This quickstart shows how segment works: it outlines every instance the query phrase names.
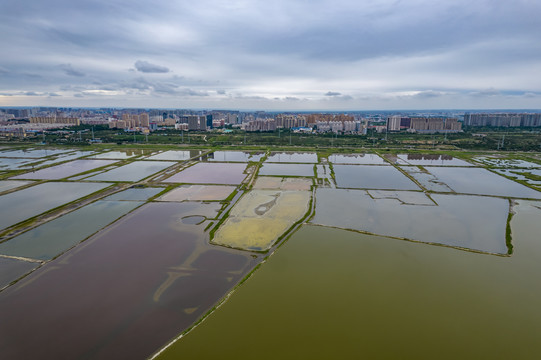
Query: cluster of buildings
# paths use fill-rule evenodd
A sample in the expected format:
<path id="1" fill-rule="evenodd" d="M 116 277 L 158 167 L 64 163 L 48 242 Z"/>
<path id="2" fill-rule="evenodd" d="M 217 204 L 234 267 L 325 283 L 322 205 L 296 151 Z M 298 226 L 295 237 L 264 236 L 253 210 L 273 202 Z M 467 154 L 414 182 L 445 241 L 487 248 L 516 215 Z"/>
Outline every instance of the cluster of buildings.
<path id="1" fill-rule="evenodd" d="M 464 124 L 468 126 L 485 126 L 508 127 L 541 127 L 541 113 L 474 113 L 476 114 L 465 113 L 464 118 Z"/>
<path id="2" fill-rule="evenodd" d="M 346 133 L 365 133 L 369 122 L 358 120 L 354 115 L 340 114 L 278 114 L 274 117 L 258 118 L 254 120 L 249 120 L 244 123 L 244 129 L 251 132 L 256 131 L 274 131 L 278 129 L 293 129 L 293 131 L 312 132 L 325 133 L 323 132 Z"/>
<path id="3" fill-rule="evenodd" d="M 462 112 L 422 112 L 399 115 L 388 112 L 354 112 L 350 114 L 324 113 L 268 113 L 263 111 L 243 112 L 226 110 L 196 111 L 177 109 L 152 109 L 148 110 L 107 108 L 93 109 L 33 107 L 29 108 L 0 109 L 0 133 L 21 136 L 41 131 L 85 124 L 107 126 L 112 129 L 147 132 L 167 128 L 188 131 L 206 131 L 217 128 L 230 127 L 252 132 L 262 131 L 266 132 L 287 129 L 298 132 L 323 133 L 329 132 L 347 134 L 366 134 L 368 129 L 378 132 L 393 132 L 404 131 L 422 133 L 449 132 L 461 132 L 463 126 L 534 127 L 541 127 L 541 113 L 464 113 L 464 121 L 458 120 L 462 116 Z"/>
<path id="4" fill-rule="evenodd" d="M 390 132 L 405 130 L 412 132 L 428 133 L 445 132 L 458 132 L 462 131 L 462 123 L 456 118 L 434 117 L 407 117 L 395 115 L 387 118 L 387 125 L 386 130 Z"/>

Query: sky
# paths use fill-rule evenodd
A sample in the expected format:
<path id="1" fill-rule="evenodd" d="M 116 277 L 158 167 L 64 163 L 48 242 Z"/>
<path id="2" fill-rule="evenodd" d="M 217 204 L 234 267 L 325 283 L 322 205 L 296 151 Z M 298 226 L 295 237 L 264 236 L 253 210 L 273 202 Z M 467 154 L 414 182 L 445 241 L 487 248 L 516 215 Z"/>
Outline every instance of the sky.
<path id="1" fill-rule="evenodd" d="M 541 0 L 404 0 L 140 0 L 1 0 L 0 8 L 0 106 L 39 106 L 172 108 L 290 110 L 496 109 L 541 109 Z"/>

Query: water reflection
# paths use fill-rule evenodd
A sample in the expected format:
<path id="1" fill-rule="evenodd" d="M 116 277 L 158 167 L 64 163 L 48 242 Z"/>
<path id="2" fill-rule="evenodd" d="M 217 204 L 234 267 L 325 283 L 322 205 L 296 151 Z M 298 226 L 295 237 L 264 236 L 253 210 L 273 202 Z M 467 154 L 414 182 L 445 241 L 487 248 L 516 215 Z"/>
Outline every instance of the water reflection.
<path id="1" fill-rule="evenodd" d="M 0 257 L 0 289 L 1 289 L 8 285 L 13 281 L 17 280 L 17 279 L 38 267 L 40 263 L 24 261 L 10 258 Z"/>
<path id="2" fill-rule="evenodd" d="M 435 243 L 491 253 L 508 254 L 505 235 L 510 202 L 504 199 L 474 196 L 442 195 L 432 195 L 433 201 L 421 192 L 392 192 L 331 189 L 318 189 L 316 193 L 316 213 L 311 223 L 368 232 L 375 234 L 415 240 L 430 243 Z"/>
<path id="3" fill-rule="evenodd" d="M 541 289 L 538 285 L 538 275 L 541 270 L 541 244 L 537 235 L 541 232 L 541 210 L 521 204 L 513 220 L 513 232 L 517 241 L 517 250 L 512 257 L 490 256 L 333 229 L 316 226 L 305 226 L 290 239 L 224 305 L 203 323 L 164 352 L 158 359 L 199 358 L 210 359 L 219 358 L 252 359 L 254 354 L 263 359 L 296 358 L 318 359 L 343 358 L 390 359 L 417 359 L 535 358 L 541 350 L 538 334 L 541 318 L 538 306 L 541 301 Z M 273 346 L 268 346 L 269 339 L 273 339 Z"/>
<path id="4" fill-rule="evenodd" d="M 113 164 L 115 160 L 77 160 L 36 171 L 12 177 L 12 179 L 39 179 L 56 180 L 72 176 L 77 174 Z"/>
<path id="5" fill-rule="evenodd" d="M 198 163 L 164 180 L 163 182 L 174 183 L 191 183 L 214 184 L 230 184 L 237 185 L 241 183 L 247 175 L 244 172 L 247 164 L 225 163 Z"/>
<path id="6" fill-rule="evenodd" d="M 25 149 L 23 150 L 16 150 L 0 151 L 0 157 L 24 158 L 43 158 L 48 156 L 62 154 L 68 152 L 72 150 L 48 149 Z"/>
<path id="7" fill-rule="evenodd" d="M 472 164 L 460 159 L 454 157 L 450 155 L 430 154 L 397 154 L 398 158 L 409 164 L 414 165 L 426 165 L 449 166 L 472 166 Z"/>
<path id="8" fill-rule="evenodd" d="M 115 358 L 145 359 L 159 347 L 191 324 L 209 309 L 237 283 L 257 262 L 251 256 L 240 251 L 219 248 L 209 245 L 203 231 L 205 225 L 185 224 L 180 220 L 190 214 L 204 216 L 215 211 L 219 204 L 179 203 L 150 203 L 132 213 L 104 231 L 97 234 L 74 249 L 44 266 L 17 284 L 0 293 L 0 315 L 2 322 L 0 329 L 0 353 L 6 358 Z"/>
<path id="9" fill-rule="evenodd" d="M 148 157 L 149 160 L 162 160 L 181 161 L 188 160 L 192 158 L 201 154 L 200 150 L 177 151 L 172 150 L 171 151 L 167 151 Z"/>
<path id="10" fill-rule="evenodd" d="M 264 163 L 259 171 L 259 175 L 284 176 L 293 176 L 314 177 L 314 165 L 308 164 L 282 164 Z"/>
<path id="11" fill-rule="evenodd" d="M 384 165 L 389 164 L 379 156 L 375 154 L 334 154 L 328 157 L 329 162 L 336 164 L 375 164 Z"/>
<path id="12" fill-rule="evenodd" d="M 143 204 L 142 202 L 110 201 L 98 201 L 35 228 L 16 237 L 10 240 L 0 244 L 0 254 L 21 257 L 44 260 L 48 260 L 67 250 L 113 221 L 137 207 Z"/>
<path id="13" fill-rule="evenodd" d="M 209 155 L 208 160 L 211 161 L 234 162 L 246 162 L 250 161 L 257 162 L 264 156 L 264 152 L 257 152 L 235 151 L 216 151 Z"/>
<path id="14" fill-rule="evenodd" d="M 122 181 L 133 182 L 141 180 L 154 174 L 171 166 L 176 164 L 175 162 L 157 161 L 136 161 L 103 173 L 88 178 L 85 180 L 104 181 Z"/>
<path id="15" fill-rule="evenodd" d="M 525 186 L 512 181 L 482 168 L 455 168 L 431 167 L 428 171 L 435 176 L 440 181 L 447 185 L 455 191 L 459 193 L 477 194 L 503 196 L 522 198 L 530 198 L 541 199 L 541 192 L 536 191 Z"/>
<path id="16" fill-rule="evenodd" d="M 51 182 L 41 184 L 0 196 L 0 209 L 9 209 L 9 211 L 3 211 L 3 215 L 0 218 L 0 229 L 2 229 L 54 208 L 108 187 L 111 184 L 103 183 L 77 183 L 69 182 L 55 183 Z"/>
<path id="17" fill-rule="evenodd" d="M 31 181 L 26 181 L 8 180 L 1 180 L 0 183 L 0 192 L 3 192 L 11 190 L 32 183 Z"/>
<path id="18" fill-rule="evenodd" d="M 335 174 L 337 186 L 344 188 L 358 188 L 381 189 L 418 190 L 419 187 L 394 167 L 388 166 L 374 166 L 352 165 L 334 165 L 333 167 Z"/>
<path id="19" fill-rule="evenodd" d="M 317 163 L 318 159 L 317 154 L 312 152 L 308 153 L 300 153 L 278 152 L 272 152 L 270 156 L 267 158 L 266 162 L 290 163 Z"/>

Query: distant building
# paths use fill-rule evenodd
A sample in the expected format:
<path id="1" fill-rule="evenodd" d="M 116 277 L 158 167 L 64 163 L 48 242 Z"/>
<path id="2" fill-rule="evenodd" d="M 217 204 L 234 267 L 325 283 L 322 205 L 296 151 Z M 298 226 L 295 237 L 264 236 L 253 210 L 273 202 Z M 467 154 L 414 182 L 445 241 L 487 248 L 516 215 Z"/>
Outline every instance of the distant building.
<path id="1" fill-rule="evenodd" d="M 256 120 L 253 120 L 246 123 L 244 127 L 246 131 L 250 132 L 261 131 L 275 131 L 277 127 L 276 125 L 276 121 L 273 119 L 260 119 Z"/>
<path id="2" fill-rule="evenodd" d="M 80 121 L 79 118 L 69 117 L 59 117 L 53 116 L 55 117 L 31 117 L 30 119 L 30 123 L 35 124 L 64 124 L 73 126 L 80 125 Z"/>
<path id="3" fill-rule="evenodd" d="M 457 132 L 461 131 L 461 123 L 458 122 L 456 118 L 435 118 L 415 117 L 411 117 L 410 120 L 410 124 L 409 131 L 414 132 L 426 132 L 430 133 L 441 132 Z"/>
<path id="4" fill-rule="evenodd" d="M 387 118 L 387 131 L 400 131 L 401 127 L 401 116 L 395 115 Z"/>
<path id="5" fill-rule="evenodd" d="M 541 126 L 541 113 L 524 113 L 520 114 L 516 113 L 478 113 L 474 114 L 466 113 L 464 116 L 464 124 L 467 126 L 485 126 L 508 127 L 518 127 L 522 126 L 533 127 L 537 127 Z"/>

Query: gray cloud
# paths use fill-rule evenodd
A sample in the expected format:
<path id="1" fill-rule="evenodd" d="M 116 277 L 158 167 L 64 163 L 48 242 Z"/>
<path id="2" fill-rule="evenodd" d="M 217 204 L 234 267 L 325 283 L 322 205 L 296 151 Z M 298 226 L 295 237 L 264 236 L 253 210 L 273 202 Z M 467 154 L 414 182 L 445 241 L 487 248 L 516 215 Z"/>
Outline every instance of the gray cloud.
<path id="1" fill-rule="evenodd" d="M 150 62 L 144 61 L 139 60 L 135 62 L 135 68 L 139 71 L 145 73 L 168 73 L 170 70 L 166 67 L 154 64 L 148 63 Z"/>
<path id="2" fill-rule="evenodd" d="M 78 77 L 82 77 L 86 75 L 82 72 L 74 69 L 71 64 L 62 64 L 58 66 L 64 71 L 66 75 Z"/>
<path id="3" fill-rule="evenodd" d="M 0 57 L 0 92 L 17 95 L 30 106 L 34 99 L 22 97 L 26 92 L 40 94 L 57 93 L 63 95 L 47 101 L 61 106 L 66 99 L 86 95 L 71 105 L 122 104 L 126 106 L 179 106 L 178 97 L 184 97 L 183 106 L 250 108 L 255 106 L 310 107 L 392 108 L 457 107 L 537 107 L 541 88 L 537 74 L 541 73 L 541 44 L 538 39 L 541 27 L 537 14 L 541 13 L 541 2 L 521 0 L 511 2 L 456 0 L 451 2 L 378 0 L 357 1 L 349 0 L 277 0 L 273 2 L 202 0 L 198 2 L 132 0 L 129 7 L 125 0 L 96 1 L 40 0 L 0 1 L 0 47 L 11 50 Z M 170 76 L 180 72 L 184 77 Z M 300 102 L 292 98 L 310 99 Z"/>

